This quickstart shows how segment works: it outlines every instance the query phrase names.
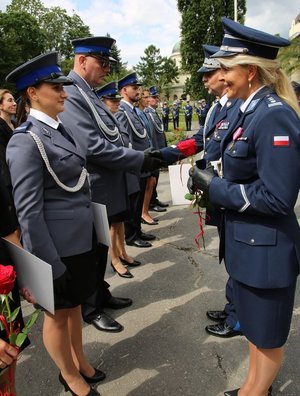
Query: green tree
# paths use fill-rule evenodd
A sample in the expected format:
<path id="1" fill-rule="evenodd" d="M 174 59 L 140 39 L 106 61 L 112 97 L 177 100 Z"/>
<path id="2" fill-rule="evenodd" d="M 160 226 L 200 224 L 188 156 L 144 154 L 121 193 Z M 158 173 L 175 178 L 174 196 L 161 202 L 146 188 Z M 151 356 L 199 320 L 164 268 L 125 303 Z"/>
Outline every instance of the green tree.
<path id="1" fill-rule="evenodd" d="M 21 11 L 19 12 L 0 13 L 0 46 L 1 50 L 0 65 L 0 78 L 1 86 L 12 89 L 14 88 L 5 82 L 5 76 L 11 71 L 19 65 L 45 51 L 46 45 L 46 37 L 43 30 L 39 26 L 37 20 L 27 12 Z"/>
<path id="2" fill-rule="evenodd" d="M 283 47 L 279 50 L 278 59 L 283 69 L 284 69 L 288 76 L 290 76 L 295 72 L 300 69 L 300 36 L 298 36 L 291 41 L 291 45 L 287 47 Z"/>
<path id="3" fill-rule="evenodd" d="M 161 57 L 160 50 L 153 45 L 151 45 L 146 48 L 144 52 L 145 56 L 142 56 L 140 62 L 133 68 L 137 72 L 141 79 L 142 84 L 149 87 L 150 86 L 155 85 L 160 93 L 164 91 L 164 90 L 168 90 L 170 82 L 176 81 L 179 74 L 179 70 L 174 61 L 166 57 Z"/>
<path id="4" fill-rule="evenodd" d="M 207 93 L 202 85 L 201 78 L 197 71 L 202 64 L 204 59 L 202 44 L 220 45 L 223 37 L 223 30 L 221 22 L 221 16 L 226 16 L 232 19 L 234 18 L 234 0 L 177 0 L 177 7 L 182 16 L 181 25 L 181 43 L 180 50 L 182 57 L 182 70 L 191 74 L 188 87 L 186 87 L 186 91 L 194 97 L 207 97 Z M 246 0 L 240 0 L 238 3 L 238 19 L 240 23 L 244 23 L 244 17 L 246 10 Z"/>
<path id="5" fill-rule="evenodd" d="M 46 38 L 46 45 L 45 50 L 48 51 L 56 50 L 60 51 L 62 57 L 68 59 L 73 56 L 73 49 L 70 41 L 75 38 L 91 36 L 90 31 L 88 26 L 84 24 L 80 17 L 75 13 L 70 17 L 65 10 L 59 7 L 46 8 L 40 0 L 12 0 L 11 4 L 7 6 L 7 13 L 16 12 L 26 12 L 36 19 Z"/>

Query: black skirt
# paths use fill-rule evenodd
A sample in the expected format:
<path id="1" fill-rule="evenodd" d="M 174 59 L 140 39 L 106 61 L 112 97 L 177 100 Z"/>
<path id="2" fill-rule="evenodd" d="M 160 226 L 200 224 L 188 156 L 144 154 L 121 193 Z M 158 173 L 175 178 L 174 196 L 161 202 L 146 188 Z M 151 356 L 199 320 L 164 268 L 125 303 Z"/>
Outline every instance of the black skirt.
<path id="1" fill-rule="evenodd" d="M 98 260 L 97 255 L 97 250 L 95 247 L 93 250 L 77 255 L 61 258 L 71 276 L 71 279 L 67 281 L 67 289 L 64 294 L 58 293 L 54 293 L 55 309 L 60 309 L 73 308 L 83 303 L 95 291 L 97 286 L 99 287 L 97 280 L 98 280 L 97 271 Z"/>
<path id="2" fill-rule="evenodd" d="M 274 348 L 278 348 L 284 345 L 287 339 L 289 333 L 294 303 L 295 290 L 296 286 L 296 281 L 288 287 L 272 289 L 260 289 L 248 286 L 240 282 L 233 280 L 233 286 L 234 300 L 236 307 L 238 317 L 243 333 L 247 339 L 259 348 L 264 348 L 269 349 Z"/>

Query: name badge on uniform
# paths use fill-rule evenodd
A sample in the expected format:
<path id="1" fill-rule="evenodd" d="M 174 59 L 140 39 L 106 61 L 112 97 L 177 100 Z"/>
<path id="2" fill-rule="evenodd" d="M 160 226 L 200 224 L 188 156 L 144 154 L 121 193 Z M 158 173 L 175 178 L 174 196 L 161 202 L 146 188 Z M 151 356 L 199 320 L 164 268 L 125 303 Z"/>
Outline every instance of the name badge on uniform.
<path id="1" fill-rule="evenodd" d="M 218 128 L 220 130 L 227 130 L 229 127 L 230 123 L 228 122 L 221 122 L 221 123 Z"/>

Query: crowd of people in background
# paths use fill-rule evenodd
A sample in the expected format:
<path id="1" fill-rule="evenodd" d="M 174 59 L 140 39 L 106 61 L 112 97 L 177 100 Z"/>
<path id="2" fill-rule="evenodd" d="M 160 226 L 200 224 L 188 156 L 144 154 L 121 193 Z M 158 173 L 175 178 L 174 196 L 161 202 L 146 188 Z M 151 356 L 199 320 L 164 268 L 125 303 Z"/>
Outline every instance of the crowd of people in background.
<path id="1" fill-rule="evenodd" d="M 111 50 L 115 40 L 109 37 L 88 37 L 73 40 L 74 65 L 68 76 L 64 75 L 58 63 L 58 55 L 56 51 L 37 56 L 9 73 L 6 79 L 15 86 L 19 96 L 17 104 L 11 91 L 0 89 L 0 140 L 1 234 L 52 265 L 55 309 L 54 315 L 44 310 L 43 339 L 46 350 L 59 370 L 58 379 L 66 391 L 79 396 L 101 395 L 93 386 L 106 378 L 104 373 L 90 364 L 83 350 L 81 319 L 101 331 L 120 332 L 124 327 L 105 312 L 105 308 L 120 309 L 131 306 L 131 298 L 113 296 L 105 279 L 108 254 L 113 272 L 125 279 L 134 278 L 134 268 L 143 264 L 128 253 L 127 245 L 143 249 L 151 247 L 157 236 L 142 231 L 142 223 L 155 227 L 159 222 L 152 212 L 165 212 L 170 204 L 160 201 L 157 190 L 160 169 L 202 151 L 204 157 L 192 168 L 188 185 L 191 194 L 205 194 L 214 206 L 207 208 L 207 224 L 217 226 L 220 239 L 220 260 L 224 259 L 228 275 L 225 307 L 219 310 L 207 310 L 207 317 L 217 323 L 204 327 L 209 335 L 226 338 L 244 334 L 249 343 L 249 368 L 247 376 L 240 388 L 223 393 L 228 396 L 272 396 L 272 385 L 280 368 L 283 357 L 283 347 L 289 332 L 300 259 L 300 229 L 294 211 L 299 189 L 300 133 L 299 108 L 300 86 L 289 82 L 276 62 L 278 49 L 289 44 L 287 40 L 252 29 L 223 17 L 223 25 L 226 33 L 221 47 L 203 45 L 205 60 L 198 73 L 208 93 L 216 98 L 211 104 L 204 99 L 168 102 L 161 99 L 156 87 L 143 87 L 135 71 L 103 86 L 112 64 Z M 110 248 L 98 241 L 93 218 L 93 203 L 106 205 L 111 241 Z M 199 128 L 196 133 L 168 147 L 166 137 L 171 119 L 175 130 L 179 129 L 180 114 L 184 119 L 186 132 L 192 131 L 192 117 L 196 112 Z M 2 331 L 0 346 L 0 369 L 4 369 L 17 359 Z M 5 264 L 11 261 L 2 242 L 0 248 L 1 260 Z M 29 301 L 34 302 L 34 296 L 27 296 Z"/>

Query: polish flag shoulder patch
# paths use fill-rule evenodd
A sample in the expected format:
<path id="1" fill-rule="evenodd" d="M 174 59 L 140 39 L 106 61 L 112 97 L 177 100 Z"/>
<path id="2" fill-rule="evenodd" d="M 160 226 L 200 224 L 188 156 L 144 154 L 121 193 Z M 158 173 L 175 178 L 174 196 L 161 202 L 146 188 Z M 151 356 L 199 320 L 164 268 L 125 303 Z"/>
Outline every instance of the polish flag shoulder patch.
<path id="1" fill-rule="evenodd" d="M 283 146 L 288 147 L 290 144 L 289 136 L 285 135 L 280 135 L 282 136 L 274 136 L 273 139 L 273 146 L 277 147 L 281 147 Z"/>

